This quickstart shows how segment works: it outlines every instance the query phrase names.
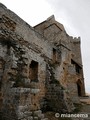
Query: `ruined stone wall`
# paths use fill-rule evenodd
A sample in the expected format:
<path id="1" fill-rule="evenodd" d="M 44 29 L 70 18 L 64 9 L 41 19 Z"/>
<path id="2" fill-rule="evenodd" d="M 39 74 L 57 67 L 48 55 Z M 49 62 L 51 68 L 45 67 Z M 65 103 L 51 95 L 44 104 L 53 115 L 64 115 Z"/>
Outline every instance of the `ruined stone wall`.
<path id="1" fill-rule="evenodd" d="M 55 112 L 64 113 L 73 111 L 74 107 L 71 99 L 69 96 L 69 92 L 68 94 L 66 90 L 64 87 L 61 83 L 55 76 L 54 73 L 55 75 L 56 68 L 54 63 L 54 65 L 50 63 L 47 64 L 47 67 L 46 76 L 47 74 L 46 79 L 46 92 L 47 90 L 45 97 L 45 103 L 46 103 L 43 108 L 43 110 L 50 111 L 50 110 Z"/>
<path id="2" fill-rule="evenodd" d="M 48 45 L 47 47 L 47 44 L 51 44 L 49 43 L 48 42 L 48 41 L 43 38 L 44 37 L 39 35 L 39 33 L 35 32 L 33 27 L 32 27 L 25 22 L 15 14 L 11 11 L 10 10 L 6 10 L 6 8 L 2 8 L 2 9 L 0 8 L 1 13 L 0 16 L 2 16 L 1 19 L 2 17 L 1 21 L 3 21 L 3 22 L 8 24 L 8 23 L 10 24 L 11 22 L 11 25 L 7 25 L 7 27 L 4 23 L 4 26 L 1 26 L 8 29 L 9 30 L 13 30 L 10 28 L 11 26 L 15 28 L 13 29 L 16 34 L 21 36 L 23 39 L 31 44 L 33 44 L 33 47 L 37 47 L 37 50 L 39 47 L 39 50 L 43 53 L 41 54 L 46 54 L 47 57 L 51 57 L 51 52 L 52 52 L 51 50 L 52 48 Z M 39 37 L 41 38 L 37 37 L 37 36 L 41 36 Z M 50 52 L 48 52 L 49 50 Z"/>
<path id="3" fill-rule="evenodd" d="M 79 63 L 82 65 L 81 59 L 80 44 L 77 44 L 77 40 L 72 38 L 68 36 L 64 29 L 63 25 L 60 24 L 52 17 L 48 19 L 42 23 L 38 25 L 33 28 L 25 22 L 14 13 L 1 4 L 0 5 L 0 102 L 1 100 L 0 107 L 0 113 L 2 113 L 2 120 L 5 119 L 9 120 L 16 119 L 25 120 L 38 119 L 36 120 L 44 119 L 44 114 L 42 114 L 42 110 L 44 112 L 48 110 L 48 109 L 57 112 L 63 113 L 70 112 L 74 109 L 73 102 L 79 102 L 78 94 L 83 95 L 85 94 L 84 88 L 83 75 L 83 68 L 79 64 Z M 74 68 L 78 66 L 82 72 L 80 74 L 76 74 L 76 68 Z M 82 93 L 78 93 L 77 84 L 79 89 L 81 88 Z M 75 50 L 77 46 L 77 52 Z M 73 100 L 72 98 L 73 95 Z"/>
<path id="4" fill-rule="evenodd" d="M 12 118 L 13 114 L 19 119 L 23 119 L 25 116 L 26 115 L 26 120 L 30 116 L 29 112 L 33 110 L 39 110 L 40 108 L 40 104 L 39 102 L 42 97 L 45 96 L 45 89 L 44 85 L 45 81 L 45 71 L 46 71 L 45 67 L 45 63 L 43 58 L 41 58 L 39 54 L 37 54 L 34 50 L 30 49 L 29 48 L 29 44 L 23 44 L 24 41 L 18 41 L 22 39 L 18 39 L 16 35 L 16 38 L 11 35 L 12 39 L 10 39 L 10 36 L 7 38 L 6 34 L 0 34 L 0 44 L 2 49 L 1 50 L 3 51 L 0 51 L 1 63 L 1 69 L 0 73 L 1 79 L 0 78 L 1 85 L 0 83 L 1 89 L 1 93 L 2 93 L 0 97 L 2 98 L 2 104 L 1 102 L 2 107 L 0 108 L 1 112 L 2 112 L 6 111 L 7 115 Z M 37 61 L 38 65 L 38 81 L 31 81 L 30 76 L 30 65 L 32 61 Z M 4 60 L 5 62 L 4 67 L 3 64 Z M 15 113 L 13 113 L 11 115 L 11 111 Z M 5 31 L 9 34 L 11 34 L 7 32 L 9 31 Z M 2 32 L 3 33 L 4 33 L 3 29 Z M 3 53 L 4 51 L 4 55 Z M 29 114 L 27 115 L 25 114 Z"/>
<path id="5" fill-rule="evenodd" d="M 48 27 L 41 29 L 40 28 L 40 26 L 43 26 L 50 22 L 50 19 L 46 21 L 40 25 L 36 26 L 35 29 L 40 30 L 41 30 L 41 33 L 44 33 L 44 35 L 48 40 L 49 41 L 59 48 L 61 56 L 60 63 L 55 70 L 55 77 L 59 80 L 62 85 L 68 89 L 69 89 L 70 93 L 72 92 L 70 91 L 74 91 L 73 94 L 74 94 L 75 98 L 76 99 L 73 99 L 75 103 L 75 100 L 78 101 L 78 94 L 80 94 L 80 96 L 84 96 L 85 94 L 84 82 L 83 75 L 82 57 L 81 55 L 80 38 L 74 38 L 70 36 L 66 33 L 64 29 L 61 29 L 61 28 L 58 23 L 57 25 L 56 22 L 54 18 L 53 19 L 52 17 L 51 22 L 52 23 L 53 20 L 53 24 L 52 25 L 51 23 Z M 73 69 L 75 72 L 72 76 L 72 74 L 70 74 L 70 72 L 72 73 Z M 71 71 L 68 73 L 68 69 L 70 68 L 71 65 Z M 73 60 L 74 62 L 73 66 L 71 62 Z M 69 88 L 66 86 L 72 86 L 74 87 L 69 87 Z M 77 93 L 80 91 L 81 91 L 81 93 Z M 73 95 L 71 95 L 71 99 L 72 97 Z M 80 87 L 80 89 L 77 88 Z M 79 80 L 79 85 L 78 83 Z M 70 82 L 71 81 L 73 82 Z"/>
<path id="6" fill-rule="evenodd" d="M 42 97 L 45 96 L 45 78 L 46 64 L 44 60 L 44 56 L 46 56 L 50 58 L 52 56 L 51 53 L 52 53 L 51 48 L 47 41 L 43 41 L 45 40 L 37 33 L 35 33 L 33 28 L 28 25 L 16 15 L 9 10 L 2 6 L 0 8 L 0 21 L 1 19 L 0 26 L 0 49 L 1 69 L 0 73 L 1 79 L 0 78 L 1 93 L 2 93 L 0 97 L 2 101 L 1 105 L 3 106 L 0 109 L 2 113 L 5 111 L 7 112 L 6 116 L 8 115 L 9 118 L 12 118 L 13 114 L 15 113 L 16 119 L 29 119 L 31 113 L 29 114 L 30 111 L 40 110 L 40 104 L 39 102 Z M 30 75 L 30 65 L 32 61 L 32 60 L 38 63 L 38 81 L 36 80 L 38 82 L 32 81 L 31 82 Z M 5 64 L 3 68 L 2 64 L 3 66 L 2 62 L 5 61 Z M 14 113 L 11 114 L 11 112 L 15 112 Z"/>

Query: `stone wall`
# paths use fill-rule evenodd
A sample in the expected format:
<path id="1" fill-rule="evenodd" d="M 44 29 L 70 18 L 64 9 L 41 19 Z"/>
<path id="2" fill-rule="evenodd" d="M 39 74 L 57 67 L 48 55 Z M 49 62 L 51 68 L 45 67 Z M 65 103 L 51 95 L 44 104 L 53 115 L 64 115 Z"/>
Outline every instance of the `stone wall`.
<path id="1" fill-rule="evenodd" d="M 56 112 L 63 113 L 70 112 L 74 110 L 74 106 L 73 106 L 71 98 L 69 97 L 69 93 L 67 93 L 66 89 L 63 87 L 58 79 L 56 79 L 54 75 L 55 74 L 54 70 L 55 72 L 55 66 L 52 65 L 54 64 L 48 63 L 46 69 L 47 67 L 46 77 L 47 75 L 46 80 L 46 94 L 44 99 L 46 100 L 44 101 L 45 103 L 43 106 L 42 110 L 48 111 L 50 110 Z"/>
<path id="2" fill-rule="evenodd" d="M 84 96 L 85 94 L 84 82 L 83 71 L 82 60 L 80 44 L 80 37 L 76 38 L 74 38 L 68 35 L 64 29 L 62 29 L 62 28 L 58 22 L 57 23 L 59 24 L 56 24 L 56 22 L 54 18 L 52 17 L 48 19 L 40 24 L 36 26 L 35 27 L 35 28 L 38 32 L 38 29 L 41 33 L 42 34 L 47 38 L 49 42 L 54 44 L 59 50 L 60 51 L 59 54 L 61 56 L 60 61 L 60 63 L 55 70 L 55 76 L 66 89 L 69 89 L 67 86 L 70 86 L 70 90 L 69 92 L 71 92 L 73 90 L 75 93 L 73 98 L 73 102 L 80 100 L 78 98 L 78 92 L 81 91 L 80 96 Z M 81 81 L 80 85 L 77 84 L 78 79 L 79 80 Z M 71 61 L 73 60 L 75 64 L 74 63 L 73 67 Z M 74 75 L 72 75 L 72 71 L 75 71 Z M 48 23 L 49 25 L 46 27 L 45 27 Z M 70 71 L 70 66 L 72 66 L 71 69 Z M 80 89 L 77 88 L 81 87 L 80 88 Z M 69 74 L 68 72 L 69 69 Z M 75 96 L 75 100 L 74 98 Z M 72 96 L 71 97 L 72 99 Z"/>
<path id="3" fill-rule="evenodd" d="M 74 39 L 67 34 L 62 24 L 58 23 L 53 16 L 33 28 L 15 14 L 0 3 L 0 114 L 2 119 L 12 120 L 43 120 L 47 120 L 42 112 L 51 111 L 63 113 L 68 112 L 72 112 L 74 109 L 73 102 L 79 102 L 79 95 L 84 96 L 85 94 L 82 63 L 80 47 L 80 40 Z M 77 51 L 74 50 L 77 46 Z M 71 95 L 71 91 L 73 91 Z M 72 98 L 73 95 L 73 100 Z"/>

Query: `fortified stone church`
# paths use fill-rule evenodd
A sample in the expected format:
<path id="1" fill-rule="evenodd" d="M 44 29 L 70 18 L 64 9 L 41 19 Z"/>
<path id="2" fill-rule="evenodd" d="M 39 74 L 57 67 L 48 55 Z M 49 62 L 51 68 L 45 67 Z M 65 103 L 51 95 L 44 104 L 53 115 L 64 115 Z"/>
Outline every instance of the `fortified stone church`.
<path id="1" fill-rule="evenodd" d="M 62 113 L 72 112 L 75 108 L 73 103 L 80 103 L 79 98 L 85 95 L 85 90 L 83 73 L 83 69 L 81 53 L 80 42 L 81 42 L 80 38 L 74 38 L 68 35 L 65 30 L 63 25 L 55 20 L 54 16 L 50 17 L 41 23 L 33 27 L 29 25 L 17 15 L 0 3 L 0 115 L 2 120 L 47 120 L 44 115 L 45 112 L 52 111 Z"/>

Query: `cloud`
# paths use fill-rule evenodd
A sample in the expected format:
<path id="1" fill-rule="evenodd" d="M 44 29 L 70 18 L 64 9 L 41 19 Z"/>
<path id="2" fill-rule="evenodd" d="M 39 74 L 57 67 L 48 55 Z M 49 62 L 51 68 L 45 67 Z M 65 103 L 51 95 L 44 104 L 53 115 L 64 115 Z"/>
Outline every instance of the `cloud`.
<path id="1" fill-rule="evenodd" d="M 68 1 L 64 0 L 47 0 L 51 6 L 52 8 L 52 10 L 53 8 L 55 12 L 57 17 L 59 17 L 61 20 L 61 17 L 68 22 L 69 25 L 70 23 L 73 28 L 74 26 L 74 29 L 80 28 L 84 30 L 84 29 L 88 29 L 86 27 L 87 25 L 85 24 L 89 24 L 90 24 L 90 23 L 89 23 L 90 19 L 88 16 L 89 16 L 90 6 L 89 7 L 90 3 L 90 2 L 89 0 L 83 1 L 85 0 L 78 0 L 80 1 L 76 0 L 66 0 Z"/>

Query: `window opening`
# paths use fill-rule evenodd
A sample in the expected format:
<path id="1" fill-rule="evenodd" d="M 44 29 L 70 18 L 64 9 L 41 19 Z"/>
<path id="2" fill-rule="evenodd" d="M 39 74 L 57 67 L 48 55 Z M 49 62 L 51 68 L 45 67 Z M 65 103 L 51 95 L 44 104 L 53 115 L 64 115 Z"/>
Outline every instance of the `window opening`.
<path id="1" fill-rule="evenodd" d="M 81 84 L 80 79 L 77 83 L 77 86 L 78 96 L 82 96 L 81 90 L 82 92 L 81 88 Z"/>
<path id="2" fill-rule="evenodd" d="M 75 67 L 76 73 L 81 73 L 81 68 L 75 61 L 71 60 L 71 64 L 75 65 Z"/>
<path id="3" fill-rule="evenodd" d="M 37 82 L 38 80 L 38 62 L 37 62 L 33 60 L 32 59 L 30 66 L 29 70 L 30 68 L 29 72 L 29 76 L 31 80 L 32 81 Z"/>
<path id="4" fill-rule="evenodd" d="M 57 53 L 56 49 L 53 48 L 53 63 L 55 63 L 57 59 Z"/>

